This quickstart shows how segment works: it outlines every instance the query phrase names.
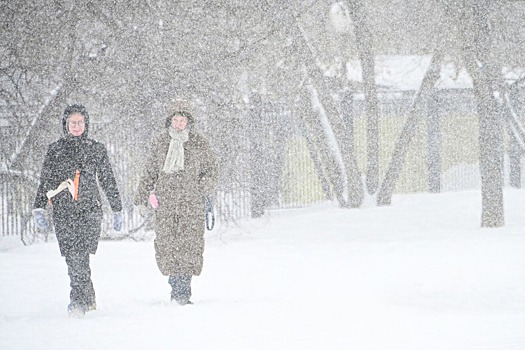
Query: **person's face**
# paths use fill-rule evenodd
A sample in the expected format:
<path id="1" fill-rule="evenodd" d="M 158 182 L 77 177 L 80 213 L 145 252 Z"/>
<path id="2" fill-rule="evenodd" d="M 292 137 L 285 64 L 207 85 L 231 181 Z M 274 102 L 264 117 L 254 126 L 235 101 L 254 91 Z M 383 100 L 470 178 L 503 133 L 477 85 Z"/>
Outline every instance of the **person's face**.
<path id="1" fill-rule="evenodd" d="M 76 113 L 71 115 L 68 119 L 68 129 L 71 134 L 76 137 L 80 136 L 84 133 L 85 129 L 84 118 L 85 117 L 80 114 Z"/>
<path id="2" fill-rule="evenodd" d="M 188 124 L 188 120 L 186 117 L 182 116 L 174 116 L 172 119 L 172 127 L 178 131 L 182 131 L 186 128 Z"/>

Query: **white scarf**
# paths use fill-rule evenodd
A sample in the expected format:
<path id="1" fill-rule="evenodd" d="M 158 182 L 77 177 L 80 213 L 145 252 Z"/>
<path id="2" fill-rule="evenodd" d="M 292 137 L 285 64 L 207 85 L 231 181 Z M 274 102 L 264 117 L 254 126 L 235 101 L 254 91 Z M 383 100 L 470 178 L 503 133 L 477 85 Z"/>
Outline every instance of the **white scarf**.
<path id="1" fill-rule="evenodd" d="M 189 137 L 188 132 L 188 128 L 180 132 L 170 126 L 169 130 L 169 134 L 171 138 L 168 151 L 166 157 L 163 168 L 163 172 L 170 174 L 184 169 L 184 150 L 183 143 L 187 141 Z"/>

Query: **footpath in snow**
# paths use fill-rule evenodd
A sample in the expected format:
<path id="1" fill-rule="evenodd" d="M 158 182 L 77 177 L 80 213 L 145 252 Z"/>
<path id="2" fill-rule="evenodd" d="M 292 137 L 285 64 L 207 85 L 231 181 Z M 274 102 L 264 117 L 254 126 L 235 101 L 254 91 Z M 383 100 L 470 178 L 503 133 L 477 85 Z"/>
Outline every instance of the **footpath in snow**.
<path id="1" fill-rule="evenodd" d="M 340 209 L 328 204 L 311 208 L 271 211 L 262 218 L 221 227 L 207 233 L 204 271 L 193 283 L 193 306 L 170 305 L 168 279 L 160 274 L 155 266 L 153 241 L 102 241 L 91 265 L 99 309 L 80 319 L 69 318 L 66 310 L 69 290 L 66 264 L 60 256 L 56 242 L 38 243 L 25 247 L 6 238 L 0 240 L 0 350 L 45 349 L 310 349 L 525 349 L 525 190 L 505 190 L 506 226 L 498 229 L 480 229 L 480 191 L 454 193 L 395 196 L 391 206 L 379 208 L 369 204 L 358 210 Z"/>

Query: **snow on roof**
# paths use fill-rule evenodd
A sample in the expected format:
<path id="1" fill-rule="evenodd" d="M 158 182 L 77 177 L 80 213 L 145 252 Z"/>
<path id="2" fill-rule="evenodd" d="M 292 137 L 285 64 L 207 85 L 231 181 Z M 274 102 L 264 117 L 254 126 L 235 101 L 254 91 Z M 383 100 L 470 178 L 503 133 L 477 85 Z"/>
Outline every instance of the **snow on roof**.
<path id="1" fill-rule="evenodd" d="M 375 81 L 378 86 L 382 86 L 401 91 L 408 91 L 419 90 L 422 81 L 431 61 L 431 55 L 413 56 L 405 56 L 396 55 L 392 56 L 377 56 L 375 62 Z M 472 80 L 464 67 L 459 67 L 452 62 L 445 62 L 441 68 L 441 76 L 436 84 L 439 89 L 468 89 L 473 87 Z M 352 60 L 347 62 L 347 78 L 352 81 L 362 82 L 361 64 L 359 60 Z M 516 70 L 502 69 L 506 79 L 514 80 L 525 74 L 525 67 Z"/>

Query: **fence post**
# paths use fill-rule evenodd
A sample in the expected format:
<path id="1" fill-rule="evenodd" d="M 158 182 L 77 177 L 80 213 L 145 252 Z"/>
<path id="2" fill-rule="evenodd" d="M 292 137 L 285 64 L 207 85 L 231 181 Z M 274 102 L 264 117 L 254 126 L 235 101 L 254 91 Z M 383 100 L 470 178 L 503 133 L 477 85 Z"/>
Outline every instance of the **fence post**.
<path id="1" fill-rule="evenodd" d="M 429 192 L 434 193 L 440 193 L 441 165 L 441 158 L 440 151 L 441 145 L 440 116 L 438 108 L 439 106 L 439 97 L 438 90 L 434 90 L 428 100 L 427 107 L 427 132 L 428 138 L 427 142 L 428 158 L 428 180 Z"/>

